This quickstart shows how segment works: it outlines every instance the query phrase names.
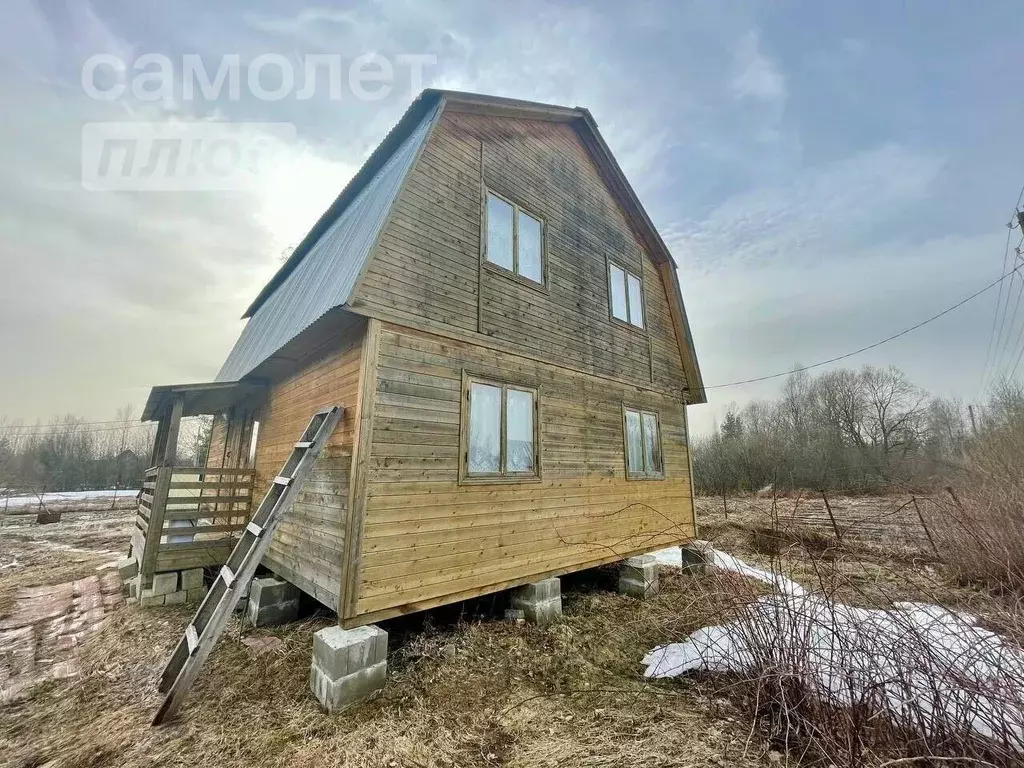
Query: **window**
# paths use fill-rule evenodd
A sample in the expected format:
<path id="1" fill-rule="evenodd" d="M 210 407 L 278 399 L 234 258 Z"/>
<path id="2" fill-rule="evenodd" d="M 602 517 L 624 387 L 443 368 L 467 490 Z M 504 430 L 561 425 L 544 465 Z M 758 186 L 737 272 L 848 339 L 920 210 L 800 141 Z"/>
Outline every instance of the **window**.
<path id="1" fill-rule="evenodd" d="M 644 328 L 644 316 L 642 294 L 642 283 L 638 277 L 609 261 L 609 288 L 612 317 L 640 328 Z"/>
<path id="2" fill-rule="evenodd" d="M 624 408 L 624 417 L 627 476 L 633 478 L 663 478 L 664 474 L 658 415 L 653 412 Z"/>
<path id="3" fill-rule="evenodd" d="M 538 284 L 544 284 L 543 251 L 543 224 L 539 219 L 527 213 L 515 205 L 489 192 L 486 203 L 486 231 L 485 260 Z"/>
<path id="4" fill-rule="evenodd" d="M 466 378 L 465 392 L 463 465 L 463 480 L 481 479 L 485 480 L 524 479 L 538 478 L 537 390 L 529 387 Z"/>

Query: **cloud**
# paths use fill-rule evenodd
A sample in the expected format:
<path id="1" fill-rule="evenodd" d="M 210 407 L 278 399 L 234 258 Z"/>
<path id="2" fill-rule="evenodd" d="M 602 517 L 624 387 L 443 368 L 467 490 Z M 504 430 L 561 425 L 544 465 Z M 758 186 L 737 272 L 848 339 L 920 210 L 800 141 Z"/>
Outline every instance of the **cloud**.
<path id="1" fill-rule="evenodd" d="M 755 31 L 751 30 L 741 37 L 736 46 L 734 54 L 734 65 L 735 73 L 732 80 L 733 93 L 739 98 L 751 98 L 775 104 L 780 104 L 785 101 L 787 94 L 786 80 L 774 61 L 765 55 L 761 49 L 760 35 Z"/>
<path id="2" fill-rule="evenodd" d="M 673 223 L 665 228 L 666 239 L 678 258 L 699 269 L 720 269 L 746 264 L 774 264 L 784 260 L 798 263 L 822 261 L 872 238 L 883 224 L 907 215 L 927 202 L 946 163 L 943 155 L 893 144 L 887 144 L 793 173 L 790 181 L 776 186 L 761 186 L 728 198 L 711 210 L 704 219 Z"/>

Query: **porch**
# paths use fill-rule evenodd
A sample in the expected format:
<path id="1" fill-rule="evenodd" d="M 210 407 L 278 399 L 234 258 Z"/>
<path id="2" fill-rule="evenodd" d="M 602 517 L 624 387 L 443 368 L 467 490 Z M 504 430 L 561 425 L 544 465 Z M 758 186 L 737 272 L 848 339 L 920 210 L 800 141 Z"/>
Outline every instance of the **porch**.
<path id="1" fill-rule="evenodd" d="M 256 476 L 251 448 L 257 429 L 253 416 L 264 389 L 263 382 L 225 382 L 219 383 L 165 386 L 153 388 L 142 415 L 142 421 L 158 421 L 158 427 L 149 468 L 145 474 L 132 535 L 130 556 L 138 562 L 139 587 L 146 589 L 152 585 L 154 574 L 223 565 L 256 508 L 252 499 Z M 208 459 L 206 467 L 178 461 L 178 444 L 182 417 L 209 415 L 222 419 L 229 428 L 222 449 Z"/>

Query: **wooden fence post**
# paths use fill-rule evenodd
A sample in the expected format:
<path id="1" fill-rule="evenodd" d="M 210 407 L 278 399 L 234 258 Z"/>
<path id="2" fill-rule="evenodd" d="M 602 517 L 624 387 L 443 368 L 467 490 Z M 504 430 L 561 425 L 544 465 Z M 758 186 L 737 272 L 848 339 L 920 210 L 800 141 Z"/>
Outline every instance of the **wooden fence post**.
<path id="1" fill-rule="evenodd" d="M 936 556 L 939 557 L 939 553 L 938 549 L 926 523 L 917 501 L 916 496 L 913 496 L 912 501 L 923 529 L 927 537 Z"/>
<path id="2" fill-rule="evenodd" d="M 828 499 L 824 491 L 822 491 L 822 495 L 827 512 L 829 517 L 839 546 L 842 546 L 842 534 L 839 529 Z"/>

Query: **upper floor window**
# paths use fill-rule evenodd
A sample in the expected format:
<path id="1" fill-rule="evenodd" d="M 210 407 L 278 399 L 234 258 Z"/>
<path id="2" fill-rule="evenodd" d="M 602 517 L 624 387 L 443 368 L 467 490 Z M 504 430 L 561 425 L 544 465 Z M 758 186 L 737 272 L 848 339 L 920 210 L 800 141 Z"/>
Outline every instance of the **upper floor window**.
<path id="1" fill-rule="evenodd" d="M 485 257 L 487 261 L 539 284 L 543 284 L 543 225 L 541 220 L 525 212 L 518 206 L 492 193 L 488 193 L 486 205 L 486 230 Z"/>
<path id="2" fill-rule="evenodd" d="M 481 479 L 485 480 L 528 479 L 539 477 L 538 466 L 538 447 L 537 390 L 529 387 L 467 378 L 465 384 L 463 420 L 463 434 L 464 480 Z"/>
<path id="3" fill-rule="evenodd" d="M 644 328 L 644 312 L 642 294 L 642 284 L 639 277 L 609 261 L 609 288 L 612 317 L 640 328 Z"/>
<path id="4" fill-rule="evenodd" d="M 658 416 L 655 412 L 624 408 L 624 421 L 627 475 L 631 478 L 664 478 L 662 449 Z"/>

